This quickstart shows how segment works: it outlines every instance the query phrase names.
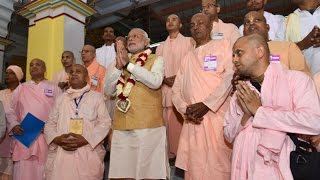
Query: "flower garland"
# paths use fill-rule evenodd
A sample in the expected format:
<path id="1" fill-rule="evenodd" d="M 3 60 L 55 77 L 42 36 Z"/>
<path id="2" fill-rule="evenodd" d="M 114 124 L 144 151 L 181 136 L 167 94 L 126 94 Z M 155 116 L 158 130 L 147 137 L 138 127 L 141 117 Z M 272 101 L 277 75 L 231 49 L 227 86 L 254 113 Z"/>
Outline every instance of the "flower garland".
<path id="1" fill-rule="evenodd" d="M 136 82 L 136 78 L 131 74 L 129 78 L 127 79 L 127 83 L 125 86 L 125 78 L 124 73 L 123 71 L 116 85 L 116 94 L 119 99 L 124 101 L 127 100 L 128 97 L 132 89 Z M 142 67 L 143 65 L 144 67 L 146 60 L 147 62 L 148 57 L 151 53 L 152 52 L 150 48 L 146 49 L 146 50 L 139 54 L 135 62 L 136 62 L 136 64 Z"/>

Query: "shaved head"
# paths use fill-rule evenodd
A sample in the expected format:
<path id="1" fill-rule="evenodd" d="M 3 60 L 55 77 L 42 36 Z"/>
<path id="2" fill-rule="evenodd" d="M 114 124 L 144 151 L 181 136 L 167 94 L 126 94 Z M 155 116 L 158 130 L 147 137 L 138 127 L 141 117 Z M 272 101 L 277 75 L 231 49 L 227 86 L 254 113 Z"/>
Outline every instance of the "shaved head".
<path id="1" fill-rule="evenodd" d="M 88 71 L 86 67 L 80 64 L 75 64 L 71 66 L 80 70 L 84 73 L 85 77 L 89 77 Z"/>
<path id="2" fill-rule="evenodd" d="M 196 42 L 197 46 L 198 48 L 198 46 L 206 44 L 207 42 L 211 40 L 211 36 L 210 38 L 212 28 L 212 24 L 210 20 L 209 16 L 203 13 L 197 13 L 191 18 L 191 22 L 190 25 L 191 25 L 190 29 L 192 37 Z"/>
<path id="3" fill-rule="evenodd" d="M 81 89 L 87 85 L 89 81 L 89 77 L 87 69 L 85 66 L 78 64 L 73 64 L 70 71 L 70 78 L 69 83 L 70 81 L 70 86 L 74 89 Z"/>
<path id="4" fill-rule="evenodd" d="M 87 67 L 91 64 L 96 56 L 96 54 L 95 47 L 91 45 L 84 45 L 81 52 L 81 57 L 84 65 Z"/>
<path id="5" fill-rule="evenodd" d="M 264 50 L 265 49 L 267 53 L 270 54 L 269 48 L 267 42 L 264 37 L 258 34 L 254 34 L 250 35 L 242 37 L 240 38 L 243 38 L 249 42 L 253 47 L 262 46 Z M 269 59 L 269 55 L 267 56 Z"/>
<path id="6" fill-rule="evenodd" d="M 180 22 L 180 17 L 178 15 L 174 14 L 170 14 L 167 18 L 167 19 L 172 18 L 177 18 Z"/>
<path id="7" fill-rule="evenodd" d="M 170 33 L 168 34 L 172 33 L 179 32 L 179 31 L 182 26 L 182 24 L 180 19 L 176 14 L 172 14 L 168 16 L 166 20 L 166 30 Z"/>
<path id="8" fill-rule="evenodd" d="M 84 45 L 84 48 L 89 49 L 87 50 L 95 51 L 95 47 L 91 45 Z"/>
<path id="9" fill-rule="evenodd" d="M 244 27 L 243 34 L 246 35 L 250 35 L 256 33 L 261 35 L 267 40 L 269 40 L 268 34 L 269 30 L 270 29 L 268 24 L 267 23 L 266 19 L 262 13 L 258 11 L 250 11 L 245 15 L 244 22 Z"/>
<path id="10" fill-rule="evenodd" d="M 46 67 L 45 63 L 42 59 L 36 58 L 32 60 L 31 59 L 30 66 L 30 74 L 32 79 L 43 78 L 44 78 L 44 75 L 46 71 Z"/>
<path id="11" fill-rule="evenodd" d="M 37 62 L 43 67 L 46 69 L 46 65 L 44 61 L 43 60 L 38 58 L 34 58 L 33 61 L 32 59 L 30 63 Z"/>
<path id="12" fill-rule="evenodd" d="M 259 77 L 262 73 L 263 74 L 269 65 L 269 61 L 270 53 L 269 48 L 267 42 L 264 37 L 258 34 L 253 34 L 251 35 L 243 36 L 236 41 L 233 47 L 233 58 L 232 62 L 233 62 L 235 67 L 241 76 Z"/>

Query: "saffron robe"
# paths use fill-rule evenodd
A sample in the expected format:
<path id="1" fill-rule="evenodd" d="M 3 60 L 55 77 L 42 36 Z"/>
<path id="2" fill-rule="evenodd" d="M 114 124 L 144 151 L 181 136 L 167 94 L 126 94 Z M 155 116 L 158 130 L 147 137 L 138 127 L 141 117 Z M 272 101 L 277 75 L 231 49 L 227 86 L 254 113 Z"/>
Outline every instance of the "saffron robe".
<path id="1" fill-rule="evenodd" d="M 160 45 L 156 50 L 156 54 L 162 56 L 164 60 L 165 70 L 165 77 L 170 77 L 176 75 L 180 67 L 182 59 L 188 52 L 193 49 L 192 39 L 189 37 L 184 37 L 180 32 L 175 39 L 172 39 L 168 36 L 166 40 L 162 43 Z M 169 152 L 175 155 L 177 154 L 179 139 L 182 127 L 183 119 L 179 113 L 173 108 L 172 99 L 172 89 L 166 85 L 162 84 L 162 94 L 163 116 L 166 124 L 168 137 Z"/>
<path id="2" fill-rule="evenodd" d="M 212 40 L 190 52 L 184 57 L 177 75 L 173 88 L 173 103 L 183 117 L 188 105 L 203 102 L 211 109 L 203 118 L 201 124 L 196 125 L 185 120 L 183 126 L 180 138 L 176 162 L 176 166 L 185 170 L 185 180 L 207 180 L 212 179 L 227 180 L 230 178 L 231 156 L 231 149 L 225 141 L 223 135 L 223 118 L 228 106 L 227 96 L 223 95 L 230 91 L 231 81 L 233 73 L 232 68 L 232 56 L 230 44 L 228 40 Z M 216 70 L 204 70 L 204 62 L 205 56 L 216 56 L 217 64 Z M 211 99 L 209 104 L 206 104 L 207 99 Z M 217 93 L 222 96 L 216 96 Z"/>

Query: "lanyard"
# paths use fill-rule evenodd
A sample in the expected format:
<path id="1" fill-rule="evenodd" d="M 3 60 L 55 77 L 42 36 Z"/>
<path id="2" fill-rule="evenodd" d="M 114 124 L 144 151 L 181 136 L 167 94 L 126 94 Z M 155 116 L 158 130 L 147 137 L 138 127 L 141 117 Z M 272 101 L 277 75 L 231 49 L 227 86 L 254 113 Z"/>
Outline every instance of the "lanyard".
<path id="1" fill-rule="evenodd" d="M 78 116 L 79 106 L 80 103 L 84 95 L 85 94 L 89 92 L 91 90 L 87 90 L 89 91 L 85 91 L 79 98 L 74 98 L 74 100 L 76 107 L 76 111 L 75 112 L 76 116 Z"/>

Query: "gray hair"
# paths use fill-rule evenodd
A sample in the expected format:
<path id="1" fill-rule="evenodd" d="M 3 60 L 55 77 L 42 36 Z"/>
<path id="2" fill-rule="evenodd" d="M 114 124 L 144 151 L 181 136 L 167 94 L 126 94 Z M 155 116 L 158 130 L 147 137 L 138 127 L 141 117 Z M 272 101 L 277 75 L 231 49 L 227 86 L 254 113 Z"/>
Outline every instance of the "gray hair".
<path id="1" fill-rule="evenodd" d="M 143 33 L 141 34 L 145 37 L 144 38 L 148 40 L 148 44 L 147 47 L 151 46 L 150 45 L 150 40 L 148 36 L 147 32 L 140 28 L 134 28 L 130 30 L 139 30 L 139 31 Z"/>

